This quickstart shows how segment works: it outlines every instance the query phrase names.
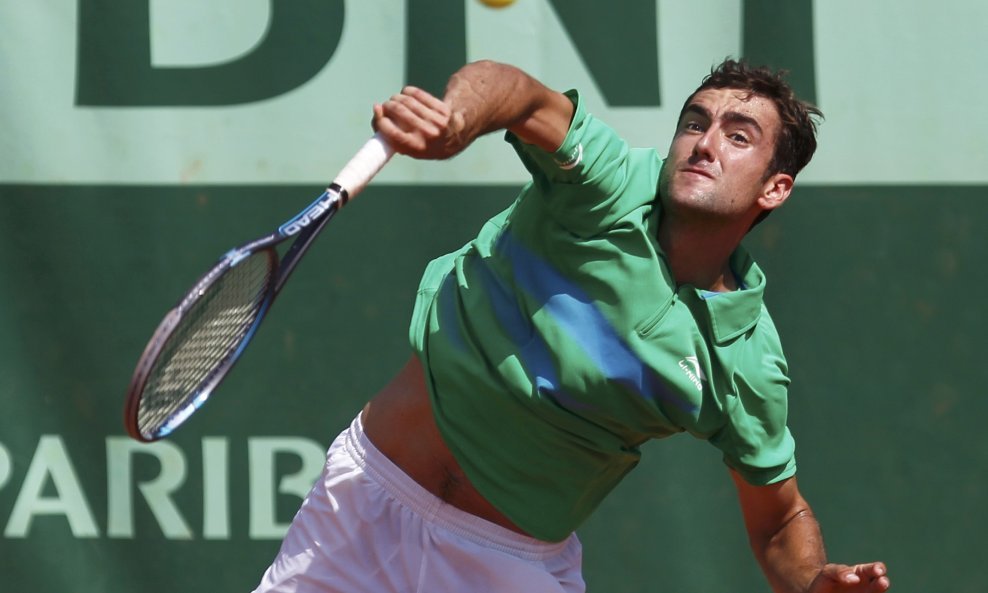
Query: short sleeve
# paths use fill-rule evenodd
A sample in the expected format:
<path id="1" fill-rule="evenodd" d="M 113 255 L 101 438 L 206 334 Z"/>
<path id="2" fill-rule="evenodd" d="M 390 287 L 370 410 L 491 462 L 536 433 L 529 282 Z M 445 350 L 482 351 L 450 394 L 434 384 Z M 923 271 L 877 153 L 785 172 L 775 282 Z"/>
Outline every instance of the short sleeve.
<path id="1" fill-rule="evenodd" d="M 748 482 L 755 485 L 773 484 L 796 474 L 795 442 L 787 426 L 789 380 L 786 373 L 786 364 L 783 357 L 764 352 L 758 352 L 759 362 L 747 367 L 753 376 L 738 376 L 737 396 L 729 408 L 725 425 L 709 440 L 723 452 L 725 463 L 740 474 Z"/>
<path id="2" fill-rule="evenodd" d="M 555 152 L 548 152 L 524 142 L 509 131 L 504 137 L 515 149 L 526 168 L 532 175 L 532 185 L 549 212 L 563 227 L 580 237 L 592 237 L 612 227 L 619 221 L 647 205 L 654 205 L 661 161 L 653 149 L 633 149 L 610 127 L 587 112 L 577 91 L 569 91 L 565 94 L 574 104 L 575 111 L 564 141 Z"/>

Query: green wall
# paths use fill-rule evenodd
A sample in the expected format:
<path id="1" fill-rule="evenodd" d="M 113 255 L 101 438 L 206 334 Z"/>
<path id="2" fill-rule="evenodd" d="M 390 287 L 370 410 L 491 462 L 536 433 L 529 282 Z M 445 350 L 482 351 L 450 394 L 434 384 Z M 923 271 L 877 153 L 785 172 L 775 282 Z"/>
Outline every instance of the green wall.
<path id="1" fill-rule="evenodd" d="M 130 484 L 108 471 L 110 443 L 123 439 L 119 413 L 129 372 L 153 325 L 195 275 L 232 242 L 263 231 L 319 188 L 300 186 L 215 188 L 4 186 L 0 277 L 4 281 L 0 317 L 2 452 L 0 522 L 10 531 L 17 498 L 35 499 L 27 534 L 0 539 L 5 580 L 15 590 L 105 591 L 250 588 L 277 549 L 276 537 L 251 538 L 248 443 L 267 437 L 297 436 L 325 445 L 406 357 L 405 330 L 418 272 L 431 255 L 456 246 L 512 196 L 513 187 L 371 187 L 334 221 L 301 268 L 238 369 L 198 416 L 171 440 L 186 460 L 186 478 L 169 494 L 191 531 L 191 539 L 168 537 L 137 489 L 162 473 L 154 456 L 135 454 Z M 791 427 L 798 440 L 801 484 L 823 524 L 832 558 L 849 562 L 882 557 L 892 566 L 900 591 L 982 591 L 986 573 L 980 564 L 988 447 L 977 435 L 988 408 L 982 390 L 988 371 L 979 360 L 981 338 L 988 329 L 980 296 L 988 239 L 979 228 L 988 215 L 985 188 L 912 188 L 804 187 L 748 240 L 770 277 L 767 299 L 784 339 L 792 370 Z M 588 583 L 601 591 L 766 590 L 748 550 L 730 483 L 714 449 L 687 436 L 647 446 L 645 460 L 583 529 Z M 230 534 L 213 540 L 204 536 L 203 452 L 207 439 L 223 439 L 228 446 L 226 511 Z M 111 487 L 133 492 L 133 534 L 111 535 L 107 494 Z M 41 439 L 59 438 L 89 511 L 59 509 L 79 506 L 56 454 L 38 453 Z M 288 522 L 300 499 L 292 494 L 274 494 L 277 522 Z M 38 493 L 26 487 L 28 467 L 43 458 L 49 473 Z M 90 516 L 98 533 L 80 536 L 70 527 L 68 516 Z M 278 476 L 299 472 L 299 455 L 276 456 Z M 943 588 L 943 565 L 963 566 Z"/>

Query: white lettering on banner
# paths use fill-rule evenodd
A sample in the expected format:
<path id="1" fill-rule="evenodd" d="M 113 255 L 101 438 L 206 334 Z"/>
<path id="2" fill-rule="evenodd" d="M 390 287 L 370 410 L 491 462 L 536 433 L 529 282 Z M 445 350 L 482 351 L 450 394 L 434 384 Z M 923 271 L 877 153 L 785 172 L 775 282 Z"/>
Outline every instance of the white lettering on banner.
<path id="1" fill-rule="evenodd" d="M 251 539 L 279 538 L 287 531 L 288 524 L 276 522 L 275 513 L 276 507 L 275 494 L 273 485 L 276 477 L 275 466 L 275 457 L 280 453 L 296 453 L 302 460 L 302 467 L 298 472 L 281 478 L 277 490 L 278 494 L 293 494 L 301 498 L 311 489 L 314 477 L 320 473 L 324 464 L 325 456 L 324 449 L 311 441 L 299 438 L 264 438 L 254 437 L 248 442 L 248 455 L 250 471 L 250 511 L 249 532 Z"/>
<path id="2" fill-rule="evenodd" d="M 192 539 L 192 532 L 170 496 L 183 485 L 186 477 L 186 464 L 184 454 L 176 445 L 166 441 L 160 441 L 146 446 L 124 437 L 112 437 L 107 439 L 108 505 L 108 536 L 116 538 L 134 538 L 132 483 L 132 457 L 139 454 L 155 456 L 160 465 L 160 472 L 156 478 L 138 484 L 138 487 L 167 539 Z"/>
<path id="3" fill-rule="evenodd" d="M 0 490 L 5 486 L 7 481 L 10 477 L 11 469 L 11 464 L 9 452 L 1 443 L 0 446 Z"/>
<path id="4" fill-rule="evenodd" d="M 217 437 L 207 437 L 202 440 L 203 474 L 203 539 L 229 539 L 230 533 L 229 492 L 229 444 L 227 438 Z"/>
<path id="5" fill-rule="evenodd" d="M 167 540 L 195 540 L 196 534 L 186 518 L 197 510 L 188 508 L 188 489 L 197 488 L 201 494 L 203 540 L 229 540 L 234 533 L 247 534 L 253 539 L 281 539 L 288 526 L 288 522 L 279 522 L 277 508 L 280 496 L 296 497 L 300 503 L 321 471 L 325 458 L 325 448 L 317 442 L 302 437 L 249 437 L 245 442 L 250 474 L 246 485 L 230 484 L 230 438 L 213 436 L 201 438 L 202 478 L 201 487 L 188 481 L 189 458 L 183 449 L 170 440 L 143 445 L 124 437 L 105 437 L 107 510 L 106 538 L 133 539 L 157 534 L 140 533 L 135 514 L 149 511 Z M 72 536 L 79 538 L 100 538 L 100 529 L 65 443 L 60 435 L 42 435 L 25 474 L 18 486 L 16 458 L 4 444 L 0 442 L 0 489 L 18 488 L 3 534 L 7 538 L 30 538 L 34 520 L 40 516 L 65 518 Z M 239 528 L 231 519 L 232 496 L 244 496 L 249 502 L 248 524 Z M 279 472 L 277 460 L 286 458 L 299 465 L 298 471 Z M 93 489 L 93 463 L 87 463 L 86 486 Z M 144 500 L 142 504 L 135 503 L 135 492 Z"/>
<path id="6" fill-rule="evenodd" d="M 34 516 L 40 515 L 65 515 L 72 533 L 77 538 L 97 537 L 99 533 L 95 520 L 61 438 L 53 435 L 45 435 L 41 439 L 23 482 L 4 532 L 4 537 L 15 538 L 27 537 Z M 44 496 L 44 490 L 49 477 L 57 493 L 54 497 Z"/>

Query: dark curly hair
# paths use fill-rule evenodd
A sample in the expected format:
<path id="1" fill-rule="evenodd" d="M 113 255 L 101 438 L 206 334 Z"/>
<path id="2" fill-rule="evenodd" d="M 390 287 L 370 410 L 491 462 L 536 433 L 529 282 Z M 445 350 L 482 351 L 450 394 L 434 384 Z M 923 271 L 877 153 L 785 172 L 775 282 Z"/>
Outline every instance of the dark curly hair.
<path id="1" fill-rule="evenodd" d="M 823 114 L 816 106 L 799 99 L 785 79 L 786 71 L 774 71 L 765 67 L 751 67 L 747 63 L 729 58 L 712 69 L 710 74 L 703 79 L 699 87 L 688 97 L 683 106 L 684 111 L 696 94 L 707 89 L 736 89 L 771 100 L 776 106 L 780 115 L 782 125 L 781 132 L 776 140 L 774 154 L 764 178 L 780 172 L 795 177 L 810 161 L 816 149 L 816 118 L 823 119 Z"/>

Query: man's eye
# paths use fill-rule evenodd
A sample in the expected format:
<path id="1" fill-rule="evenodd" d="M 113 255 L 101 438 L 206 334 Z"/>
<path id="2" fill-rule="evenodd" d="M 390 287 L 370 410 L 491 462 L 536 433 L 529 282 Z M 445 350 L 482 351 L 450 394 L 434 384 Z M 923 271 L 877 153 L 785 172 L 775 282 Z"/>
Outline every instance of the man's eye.
<path id="1" fill-rule="evenodd" d="M 750 141 L 748 137 L 744 134 L 739 132 L 734 132 L 728 136 L 734 141 L 738 143 L 744 144 L 748 144 Z"/>
<path id="2" fill-rule="evenodd" d="M 693 121 L 689 121 L 684 123 L 683 129 L 693 131 L 702 131 L 702 126 L 697 122 Z"/>

